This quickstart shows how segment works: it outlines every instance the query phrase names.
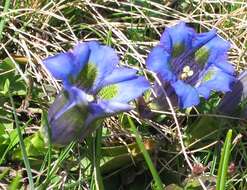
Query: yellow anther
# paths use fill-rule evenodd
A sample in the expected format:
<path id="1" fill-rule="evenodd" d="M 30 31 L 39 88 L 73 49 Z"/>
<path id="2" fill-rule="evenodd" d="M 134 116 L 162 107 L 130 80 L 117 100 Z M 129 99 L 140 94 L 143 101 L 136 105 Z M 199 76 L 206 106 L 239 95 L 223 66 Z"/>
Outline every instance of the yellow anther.
<path id="1" fill-rule="evenodd" d="M 188 76 L 187 77 L 187 73 L 182 73 L 180 76 L 181 80 L 185 80 Z"/>

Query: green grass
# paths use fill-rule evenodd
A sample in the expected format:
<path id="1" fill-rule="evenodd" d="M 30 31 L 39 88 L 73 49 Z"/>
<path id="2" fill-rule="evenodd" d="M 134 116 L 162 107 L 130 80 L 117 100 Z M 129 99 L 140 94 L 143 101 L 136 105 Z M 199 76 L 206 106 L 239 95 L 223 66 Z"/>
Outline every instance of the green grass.
<path id="1" fill-rule="evenodd" d="M 0 186 L 6 189 L 89 189 L 101 190 L 116 189 L 129 189 L 133 190 L 148 189 L 184 189 L 191 190 L 217 188 L 215 189 L 243 190 L 247 189 L 247 182 L 246 121 L 240 117 L 246 104 L 239 106 L 233 115 L 227 116 L 218 114 L 216 110 L 222 95 L 215 93 L 209 100 L 203 101 L 199 106 L 186 111 L 175 109 L 175 114 L 169 111 L 151 110 L 152 117 L 148 119 L 143 117 L 141 108 L 128 113 L 105 119 L 101 126 L 83 142 L 73 142 L 65 147 L 57 147 L 51 144 L 47 112 L 49 107 L 61 89 L 61 84 L 49 75 L 42 65 L 42 59 L 72 47 L 78 41 L 88 41 L 96 39 L 115 48 L 121 60 L 120 65 L 138 69 L 139 73 L 153 81 L 153 78 L 145 68 L 145 60 L 151 48 L 156 45 L 165 27 L 171 26 L 181 20 L 188 22 L 199 32 L 206 31 L 212 28 L 216 28 L 221 36 L 231 42 L 232 48 L 229 52 L 229 61 L 235 66 L 237 74 L 246 68 L 247 60 L 246 54 L 247 48 L 246 8 L 247 4 L 244 0 L 234 1 L 189 1 L 185 0 L 171 1 L 144 1 L 138 0 L 134 1 L 85 1 L 69 0 L 61 1 L 35 0 L 21 2 L 5 0 L 0 7 L 0 141 Z M 146 101 L 150 98 L 148 93 L 143 97 Z M 41 135 L 41 131 L 45 131 L 46 139 Z M 140 106 L 140 102 L 136 101 L 132 104 Z M 227 132 L 232 131 L 231 139 Z"/>

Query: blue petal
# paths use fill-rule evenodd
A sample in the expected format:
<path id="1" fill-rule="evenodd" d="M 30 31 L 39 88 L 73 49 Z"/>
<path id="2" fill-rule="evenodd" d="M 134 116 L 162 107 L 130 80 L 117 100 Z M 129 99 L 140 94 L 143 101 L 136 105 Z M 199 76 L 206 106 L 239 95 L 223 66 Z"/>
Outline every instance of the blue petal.
<path id="1" fill-rule="evenodd" d="M 177 81 L 171 84 L 175 91 L 178 97 L 179 101 L 179 103 L 180 107 L 185 108 L 186 108 L 199 104 L 200 101 L 199 96 L 195 88 L 194 88 L 190 85 L 185 83 L 180 80 L 177 80 Z"/>
<path id="2" fill-rule="evenodd" d="M 198 93 L 204 97 L 209 99 L 210 93 L 213 90 L 217 91 L 226 92 L 231 91 L 231 84 L 237 79 L 231 75 L 230 75 L 217 67 L 213 65 L 212 65 L 203 73 L 198 84 L 195 86 L 199 86 L 197 88 Z"/>
<path id="3" fill-rule="evenodd" d="M 190 49 L 192 46 L 192 39 L 194 38 L 195 34 L 195 33 L 194 29 L 191 28 L 186 26 L 186 23 L 182 22 L 180 22 L 180 23 L 174 26 L 167 28 L 166 29 L 162 35 L 160 41 L 160 43 L 165 49 L 168 53 L 175 55 L 175 57 L 178 56 L 186 50 Z"/>
<path id="4" fill-rule="evenodd" d="M 76 62 L 72 53 L 68 52 L 69 53 L 61 53 L 54 56 L 49 57 L 42 61 L 45 66 L 56 79 L 61 80 L 64 82 L 68 82 L 69 80 L 73 75 L 76 69 Z"/>
<path id="5" fill-rule="evenodd" d="M 79 73 L 86 63 L 88 63 L 90 52 L 89 46 L 88 43 L 78 43 L 74 48 L 72 51 L 72 52 L 74 56 L 75 61 L 77 65 L 76 68 L 75 75 Z"/>
<path id="6" fill-rule="evenodd" d="M 225 94 L 219 105 L 217 110 L 221 113 L 229 115 L 232 115 L 235 110 L 236 112 L 236 109 L 240 102 L 246 100 L 247 94 L 247 84 L 246 86 L 247 80 L 247 71 L 243 71 L 238 77 L 236 82 L 232 85 L 232 91 Z M 245 113 L 247 113 L 246 111 Z"/>
<path id="7" fill-rule="evenodd" d="M 169 81 L 174 80 L 175 76 L 172 72 L 170 61 L 171 57 L 169 53 L 165 50 L 163 46 L 159 45 L 152 49 L 147 58 L 146 64 L 148 69 L 156 73 L 164 80 Z"/>
<path id="8" fill-rule="evenodd" d="M 77 106 L 84 110 L 85 108 L 86 110 L 89 102 L 90 102 L 88 98 L 90 96 L 83 91 L 75 87 L 71 87 L 70 85 L 70 87 L 57 96 L 57 97 L 54 102 L 50 107 L 49 112 L 49 118 L 57 119 L 58 118 L 62 115 L 68 110 L 72 107 L 76 105 Z"/>
<path id="9" fill-rule="evenodd" d="M 65 91 L 62 92 L 57 96 L 52 104 L 49 109 L 48 119 L 50 120 L 50 118 L 56 118 L 56 115 L 63 109 L 67 110 L 65 109 L 71 104 L 69 100 L 69 94 Z"/>
<path id="10" fill-rule="evenodd" d="M 93 92 L 95 91 L 102 86 L 102 81 L 103 83 L 104 78 L 111 74 L 114 69 L 115 69 L 117 64 L 119 63 L 119 59 L 115 51 L 111 48 L 107 46 L 101 45 L 97 45 L 97 43 L 96 42 L 92 42 L 90 46 L 91 53 L 89 59 L 89 63 L 91 64 L 95 64 L 97 69 L 97 75 L 91 90 Z"/>
<path id="11" fill-rule="evenodd" d="M 206 49 L 208 52 L 208 63 L 212 64 L 216 63 L 216 65 L 218 60 L 219 62 L 219 59 L 223 60 L 223 61 L 227 59 L 227 51 L 228 51 L 230 47 L 230 43 L 228 41 L 224 40 L 218 36 L 215 36 L 215 37 L 208 41 L 205 45 L 200 48 L 202 48 Z"/>
<path id="12" fill-rule="evenodd" d="M 91 103 L 90 106 L 90 112 L 93 116 L 95 120 L 96 119 L 104 117 L 111 116 L 117 114 L 121 112 L 129 111 L 130 110 L 134 108 L 128 104 L 123 103 L 119 102 L 103 100 L 98 100 L 97 103 Z"/>
<path id="13" fill-rule="evenodd" d="M 228 62 L 227 62 L 226 58 L 222 57 L 219 57 L 213 64 L 215 65 L 222 70 L 227 73 L 231 75 L 234 75 L 235 71 L 234 67 Z"/>
<path id="14" fill-rule="evenodd" d="M 89 94 L 87 94 L 82 90 L 74 86 L 70 87 L 72 88 L 67 89 L 67 90 L 69 94 L 69 99 L 71 102 L 75 102 L 76 105 L 79 106 L 83 107 L 88 106 L 88 102 L 93 101 L 93 96 L 87 95 Z M 90 98 L 90 96 L 91 97 L 91 101 Z"/>
<path id="15" fill-rule="evenodd" d="M 198 92 L 200 95 L 201 96 L 205 98 L 206 99 L 208 99 L 209 98 L 211 93 L 211 89 L 206 86 L 202 86 L 204 85 L 200 86 L 196 88 Z"/>
<path id="16" fill-rule="evenodd" d="M 71 104 L 63 113 L 59 115 L 59 117 L 54 118 L 50 118 L 49 122 L 51 129 L 51 137 L 52 143 L 60 145 L 65 145 L 67 144 L 78 137 L 78 135 L 82 129 L 88 113 L 87 109 L 82 109 L 78 106 L 74 104 Z"/>
<path id="17" fill-rule="evenodd" d="M 90 49 L 96 49 L 100 47 L 101 45 L 99 42 L 94 40 L 95 41 L 91 41 L 87 42 L 87 46 L 88 45 Z"/>
<path id="18" fill-rule="evenodd" d="M 114 92 L 110 91 L 108 92 L 111 94 L 107 95 L 108 94 L 104 95 L 103 93 L 103 97 L 101 96 L 102 99 L 107 99 L 111 101 L 116 102 L 126 103 L 142 95 L 142 93 L 148 89 L 149 89 L 150 85 L 148 81 L 143 77 L 138 77 L 138 78 L 118 83 L 112 85 L 113 89 Z M 100 90 L 98 95 L 102 94 Z M 105 88 L 112 87 L 110 86 L 106 86 Z"/>
<path id="19" fill-rule="evenodd" d="M 197 34 L 195 37 L 195 38 L 192 43 L 192 48 L 195 49 L 200 47 L 206 44 L 216 37 L 217 33 L 216 35 L 216 30 L 214 29 L 210 30 L 209 32 L 201 33 Z"/>
<path id="20" fill-rule="evenodd" d="M 137 77 L 136 72 L 137 74 L 137 70 L 128 68 L 121 67 L 114 69 L 114 71 L 108 76 L 106 76 L 104 80 L 102 85 L 104 86 L 120 82 L 127 80 L 129 80 L 133 79 Z"/>
<path id="21" fill-rule="evenodd" d="M 82 128 L 86 119 L 88 114 L 89 114 L 88 107 L 85 103 L 83 106 L 82 102 L 78 104 L 78 99 L 81 99 L 82 97 L 78 98 L 78 96 L 76 101 L 70 100 L 74 98 L 75 97 L 69 97 L 70 95 L 68 92 L 64 91 L 56 98 L 54 102 L 50 107 L 48 113 L 48 118 L 51 129 L 51 137 L 52 143 L 59 145 L 63 145 L 67 144 L 76 138 L 77 138 L 78 134 Z"/>

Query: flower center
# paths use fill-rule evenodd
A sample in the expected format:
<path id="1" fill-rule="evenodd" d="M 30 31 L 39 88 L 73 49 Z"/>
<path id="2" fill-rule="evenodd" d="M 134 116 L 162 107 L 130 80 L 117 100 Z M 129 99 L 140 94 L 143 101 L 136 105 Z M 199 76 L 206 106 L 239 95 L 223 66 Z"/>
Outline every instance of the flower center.
<path id="1" fill-rule="evenodd" d="M 185 65 L 187 66 L 184 66 L 180 75 L 180 79 L 183 80 L 185 80 L 190 77 L 193 76 L 194 72 L 190 67 L 191 66 Z"/>
<path id="2" fill-rule="evenodd" d="M 82 88 L 87 91 L 89 89 L 93 86 L 96 79 L 98 75 L 98 70 L 95 64 L 93 63 L 87 63 L 80 72 L 77 77 L 75 83 L 76 81 L 76 85 Z"/>
<path id="3" fill-rule="evenodd" d="M 93 95 L 88 94 L 87 93 L 86 98 L 88 102 L 93 102 L 95 99 Z"/>

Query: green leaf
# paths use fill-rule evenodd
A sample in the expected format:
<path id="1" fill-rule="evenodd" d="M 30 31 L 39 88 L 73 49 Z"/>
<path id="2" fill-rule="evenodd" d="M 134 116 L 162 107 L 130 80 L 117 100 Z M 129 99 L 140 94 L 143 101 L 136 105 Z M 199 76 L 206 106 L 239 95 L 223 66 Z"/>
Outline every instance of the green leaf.
<path id="1" fill-rule="evenodd" d="M 186 142 L 188 144 L 190 144 L 199 139 L 201 139 L 200 143 L 204 143 L 205 141 L 210 142 L 216 139 L 219 131 L 221 129 L 222 125 L 222 124 L 218 118 L 212 117 L 204 117 L 197 119 L 193 124 L 186 128 L 186 137 L 187 135 Z"/>
<path id="2" fill-rule="evenodd" d="M 20 175 L 17 175 L 12 181 L 10 184 L 9 188 L 7 189 L 12 190 L 20 189 L 21 182 L 22 178 Z"/>
<path id="3" fill-rule="evenodd" d="M 3 61 L 0 65 L 0 94 L 7 95 L 8 92 L 10 92 L 14 95 L 26 95 L 27 93 L 27 89 L 26 84 L 19 74 L 16 70 L 15 65 L 9 58 L 7 58 L 3 60 Z"/>
<path id="4" fill-rule="evenodd" d="M 18 135 L 17 130 L 18 129 L 13 129 L 15 130 L 11 131 L 9 135 L 10 139 L 10 145 L 11 143 L 10 149 L 12 149 L 15 145 L 19 143 Z"/>
<path id="5" fill-rule="evenodd" d="M 1 172 L 0 176 L 0 180 L 4 179 L 6 175 L 7 176 L 8 175 L 11 169 L 10 167 L 7 167 Z"/>
<path id="6" fill-rule="evenodd" d="M 45 148 L 45 143 L 42 136 L 40 132 L 38 131 L 32 135 L 25 138 L 24 143 L 26 148 L 27 156 L 30 157 L 37 157 L 44 156 L 47 150 L 46 146 Z M 14 159 L 21 160 L 22 158 L 22 153 L 20 147 L 14 151 L 12 155 L 13 160 Z"/>
<path id="7" fill-rule="evenodd" d="M 8 91 L 9 93 L 10 82 L 8 78 L 7 78 L 4 83 L 3 89 L 0 93 L 5 94 L 3 95 L 7 95 Z"/>

